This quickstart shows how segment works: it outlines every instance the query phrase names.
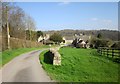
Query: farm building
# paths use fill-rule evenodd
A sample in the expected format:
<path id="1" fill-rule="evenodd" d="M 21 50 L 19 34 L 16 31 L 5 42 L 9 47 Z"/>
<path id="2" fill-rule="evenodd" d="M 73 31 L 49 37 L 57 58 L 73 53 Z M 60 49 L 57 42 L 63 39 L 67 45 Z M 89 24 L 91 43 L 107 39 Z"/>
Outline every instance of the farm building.
<path id="1" fill-rule="evenodd" d="M 80 40 L 77 45 L 77 47 L 81 47 L 82 48 L 86 47 L 86 42 L 82 40 Z"/>
<path id="2" fill-rule="evenodd" d="M 45 41 L 49 39 L 50 35 L 49 37 L 49 34 L 45 34 L 44 36 L 40 36 L 38 39 L 38 42 L 41 42 L 45 40 Z"/>
<path id="3" fill-rule="evenodd" d="M 75 38 L 72 43 L 74 47 L 81 48 L 89 48 L 89 41 L 91 38 L 91 36 L 84 35 L 80 34 L 80 35 L 75 34 Z"/>

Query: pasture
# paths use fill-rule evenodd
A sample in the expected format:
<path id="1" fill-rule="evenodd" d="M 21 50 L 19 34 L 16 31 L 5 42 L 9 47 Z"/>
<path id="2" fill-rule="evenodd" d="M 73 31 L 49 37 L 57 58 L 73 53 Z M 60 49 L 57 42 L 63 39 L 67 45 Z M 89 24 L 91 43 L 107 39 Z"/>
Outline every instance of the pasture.
<path id="1" fill-rule="evenodd" d="M 50 77 L 55 80 L 61 82 L 117 82 L 118 80 L 118 63 L 116 63 L 103 57 L 104 56 L 99 56 L 96 49 L 81 49 L 66 47 L 59 49 L 62 59 L 62 65 L 60 66 L 54 66 L 51 64 L 46 64 L 44 61 L 44 56 L 47 51 L 43 51 L 40 55 L 40 60 L 43 66 L 43 67 L 47 72 Z"/>

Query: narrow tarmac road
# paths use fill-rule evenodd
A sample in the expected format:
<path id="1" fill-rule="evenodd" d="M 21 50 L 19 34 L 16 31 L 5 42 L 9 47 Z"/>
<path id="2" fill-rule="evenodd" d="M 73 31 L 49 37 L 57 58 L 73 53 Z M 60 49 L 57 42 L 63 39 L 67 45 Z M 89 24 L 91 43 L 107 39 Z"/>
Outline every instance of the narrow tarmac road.
<path id="1" fill-rule="evenodd" d="M 50 79 L 49 76 L 48 77 L 46 73 L 43 69 L 42 66 L 39 61 L 39 54 L 42 52 L 39 50 L 34 50 L 36 51 L 32 51 L 28 53 L 22 54 L 19 56 L 15 58 L 3 67 L 0 71 L 0 76 L 2 73 L 2 82 L 52 82 L 54 81 Z"/>

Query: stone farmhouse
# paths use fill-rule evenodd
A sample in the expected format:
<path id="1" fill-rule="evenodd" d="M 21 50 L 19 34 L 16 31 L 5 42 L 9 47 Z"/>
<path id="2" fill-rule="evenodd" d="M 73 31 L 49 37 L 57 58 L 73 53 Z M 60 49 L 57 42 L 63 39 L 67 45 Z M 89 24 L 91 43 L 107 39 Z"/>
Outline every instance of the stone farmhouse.
<path id="1" fill-rule="evenodd" d="M 79 48 L 89 48 L 89 41 L 91 38 L 91 36 L 80 34 L 79 35 L 75 34 L 75 36 L 74 34 L 75 38 L 72 43 L 73 46 Z"/>
<path id="2" fill-rule="evenodd" d="M 89 41 L 91 38 L 91 36 L 81 34 L 77 35 L 79 34 L 74 34 L 76 35 L 69 37 L 65 37 L 64 35 L 63 40 L 64 42 L 59 43 L 62 45 L 67 45 L 65 46 L 70 45 L 72 44 L 72 46 L 79 48 L 89 48 Z M 50 36 L 49 34 L 45 34 L 44 36 L 40 36 L 38 39 L 38 42 L 43 42 L 45 44 L 53 44 L 55 43 L 49 40 Z"/>
<path id="3" fill-rule="evenodd" d="M 54 42 L 49 40 L 50 36 L 49 34 L 45 34 L 44 36 L 40 36 L 38 39 L 38 42 L 43 42 L 43 44 L 54 44 Z M 66 40 L 64 36 L 63 39 L 64 42 L 61 42 L 61 44 L 65 44 Z"/>
<path id="4" fill-rule="evenodd" d="M 38 42 L 41 42 L 45 40 L 49 40 L 50 36 L 49 34 L 45 34 L 44 36 L 40 36 L 38 39 Z"/>

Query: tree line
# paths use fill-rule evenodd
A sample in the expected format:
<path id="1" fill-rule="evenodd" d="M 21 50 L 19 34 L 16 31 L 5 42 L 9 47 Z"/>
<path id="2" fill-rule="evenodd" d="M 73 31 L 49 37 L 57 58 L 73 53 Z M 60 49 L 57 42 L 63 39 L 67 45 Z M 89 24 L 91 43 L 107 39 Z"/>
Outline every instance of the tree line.
<path id="1" fill-rule="evenodd" d="M 34 41 L 37 41 L 37 38 L 41 35 L 42 35 L 44 34 L 40 31 L 36 31 L 36 25 L 34 20 L 30 15 L 26 14 L 24 10 L 18 6 L 15 6 L 17 5 L 13 3 L 3 2 L 2 5 L 2 35 L 5 36 L 7 35 L 7 32 L 9 32 L 10 38 L 11 37 L 22 39 Z M 9 30 L 9 31 L 7 29 L 8 26 Z"/>
<path id="2" fill-rule="evenodd" d="M 65 29 L 65 30 L 51 31 L 45 31 L 45 33 L 52 34 L 55 32 L 58 32 L 63 36 L 67 38 L 73 39 L 74 34 L 79 34 L 77 35 L 81 34 L 86 35 L 91 35 L 97 37 L 98 34 L 101 33 L 103 37 L 101 38 L 108 39 L 109 39 L 113 41 L 117 41 L 120 40 L 119 37 L 120 31 L 114 30 L 75 30 L 69 29 Z"/>
<path id="3" fill-rule="evenodd" d="M 89 41 L 90 47 L 93 48 L 104 47 L 108 47 L 120 49 L 120 41 L 119 36 L 120 32 L 119 31 L 107 30 L 71 30 L 67 29 L 67 30 L 51 31 L 47 31 L 44 33 L 54 34 L 52 33 L 56 32 L 69 39 L 73 40 L 74 39 L 74 35 L 76 34 L 80 35 L 78 34 L 88 35 L 89 36 L 90 35 L 92 37 Z"/>

